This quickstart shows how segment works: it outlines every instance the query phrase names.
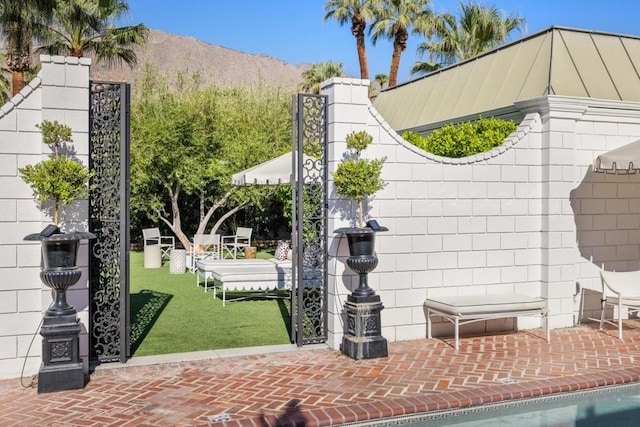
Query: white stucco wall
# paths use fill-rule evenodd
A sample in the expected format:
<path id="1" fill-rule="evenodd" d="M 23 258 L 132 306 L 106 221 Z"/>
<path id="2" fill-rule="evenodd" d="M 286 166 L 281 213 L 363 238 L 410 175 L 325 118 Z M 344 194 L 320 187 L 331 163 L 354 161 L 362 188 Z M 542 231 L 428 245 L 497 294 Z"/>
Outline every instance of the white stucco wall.
<path id="1" fill-rule="evenodd" d="M 41 142 L 41 134 L 35 126 L 45 120 L 56 120 L 71 127 L 73 131 L 74 148 L 80 160 L 87 165 L 88 138 L 89 59 L 41 56 L 42 70 L 34 80 L 0 109 L 0 329 L 0 378 L 11 378 L 20 376 L 26 357 L 25 376 L 37 373 L 41 362 L 41 341 L 38 333 L 40 320 L 52 300 L 50 290 L 41 283 L 39 276 L 41 259 L 39 243 L 22 241 L 25 235 L 41 231 L 51 221 L 50 207 L 45 205 L 41 211 L 33 198 L 31 190 L 20 178 L 18 168 L 46 159 L 51 150 Z M 87 244 L 81 244 L 78 262 L 84 272 L 82 278 L 68 293 L 68 300 L 79 312 L 79 317 L 86 326 L 88 297 L 86 276 L 87 256 Z M 60 225 L 66 230 L 86 230 L 86 203 L 81 202 L 63 209 Z M 81 354 L 87 367 L 88 346 L 85 328 L 81 337 Z M 28 349 L 35 333 L 35 339 L 26 359 Z"/>
<path id="2" fill-rule="evenodd" d="M 405 142 L 387 125 L 368 101 L 368 82 L 354 79 L 333 79 L 324 83 L 323 92 L 329 95 L 329 168 L 331 176 L 346 147 L 345 138 L 350 131 L 365 130 L 374 136 L 374 142 L 364 153 L 368 158 L 387 156 L 382 178 L 389 184 L 371 200 L 369 216 L 391 230 L 377 235 L 376 248 L 379 259 L 378 267 L 369 276 L 369 283 L 379 294 L 385 307 L 382 313 L 383 336 L 391 341 L 426 337 L 426 321 L 423 303 L 427 295 L 484 294 L 514 292 L 547 297 L 551 328 L 569 327 L 582 318 L 599 314 L 599 283 L 597 265 L 601 259 L 611 263 L 611 268 L 635 269 L 640 267 L 640 197 L 638 175 L 623 177 L 598 175 L 589 170 L 596 155 L 640 138 L 640 104 L 608 102 L 588 99 L 547 96 L 518 104 L 525 117 L 516 132 L 507 138 L 504 145 L 490 152 L 463 159 L 447 159 L 431 155 Z M 357 285 L 356 277 L 344 264 L 348 251 L 346 240 L 331 234 L 332 230 L 349 224 L 344 218 L 348 202 L 336 198 L 334 186 L 330 182 L 329 341 L 333 348 L 339 348 L 343 331 L 343 305 L 349 292 Z M 498 320 L 468 325 L 465 331 L 502 330 L 514 328 L 513 320 Z M 522 317 L 518 321 L 518 328 L 538 327 L 539 319 Z M 450 324 L 438 324 L 433 334 L 452 334 Z"/>
<path id="3" fill-rule="evenodd" d="M 547 297 L 553 328 L 568 327 L 585 318 L 599 316 L 599 265 L 614 271 L 640 269 L 640 176 L 602 175 L 589 171 L 596 155 L 640 138 L 640 104 L 549 96 L 518 103 L 525 118 L 516 132 L 492 152 L 456 160 L 430 155 L 400 139 L 371 105 L 368 98 L 368 82 L 355 79 L 332 79 L 323 86 L 329 97 L 329 231 L 348 225 L 352 204 L 336 197 L 331 176 L 346 147 L 345 138 L 350 131 L 367 130 L 375 139 L 364 155 L 368 157 L 388 157 L 382 172 L 388 185 L 369 202 L 369 216 L 391 230 L 377 235 L 378 268 L 369 276 L 369 284 L 380 294 L 385 308 L 382 313 L 383 336 L 391 341 L 425 338 L 426 324 L 423 302 L 427 295 L 483 294 L 515 292 Z M 89 60 L 44 56 L 40 76 L 0 110 L 0 322 L 0 378 L 19 377 L 30 342 L 51 299 L 51 293 L 40 281 L 40 245 L 23 241 L 23 236 L 41 230 L 50 220 L 47 207 L 41 211 L 33 199 L 29 187 L 20 179 L 17 168 L 46 158 L 50 149 L 42 144 L 36 124 L 44 120 L 57 120 L 73 128 L 74 145 L 81 160 L 86 164 L 88 145 Z M 357 277 L 344 266 L 348 250 L 346 240 L 329 233 L 329 345 L 338 349 L 343 333 L 343 305 L 350 290 L 357 286 Z M 86 274 L 68 294 L 84 325 L 88 323 Z M 66 209 L 62 218 L 66 230 L 86 228 L 86 202 Z M 36 373 L 40 365 L 41 340 L 37 334 L 26 363 L 25 376 Z M 513 320 L 499 320 L 470 325 L 462 331 L 502 330 L 514 328 Z M 519 328 L 538 327 L 538 319 L 520 318 Z M 88 347 L 86 331 L 81 335 L 81 353 L 86 365 Z M 78 264 L 86 273 L 87 247 L 83 243 Z M 452 333 L 449 324 L 438 324 L 433 333 Z"/>

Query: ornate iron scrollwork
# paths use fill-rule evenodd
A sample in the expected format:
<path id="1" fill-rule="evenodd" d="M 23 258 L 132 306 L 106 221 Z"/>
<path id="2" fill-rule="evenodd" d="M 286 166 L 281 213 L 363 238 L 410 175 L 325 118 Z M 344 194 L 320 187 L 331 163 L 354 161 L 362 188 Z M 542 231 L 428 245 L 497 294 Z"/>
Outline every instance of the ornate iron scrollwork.
<path id="1" fill-rule="evenodd" d="M 126 260 L 128 240 L 128 189 L 124 183 L 128 182 L 128 143 L 129 139 L 128 110 L 129 88 L 127 84 L 114 82 L 91 82 L 90 103 L 90 127 L 89 132 L 90 144 L 89 161 L 92 174 L 89 193 L 89 229 L 98 237 L 91 243 L 90 272 L 90 292 L 91 296 L 90 319 L 90 349 L 92 358 L 101 361 L 124 361 L 128 355 L 128 264 Z"/>
<path id="2" fill-rule="evenodd" d="M 293 149 L 308 155 L 299 157 L 297 179 L 293 189 L 294 221 L 293 245 L 298 254 L 297 263 L 294 267 L 294 291 L 292 297 L 292 327 L 296 341 L 299 345 L 326 341 L 327 337 L 327 223 L 326 160 L 327 110 L 327 97 L 323 95 L 298 94 L 293 103 L 294 115 L 296 122 L 294 128 Z"/>

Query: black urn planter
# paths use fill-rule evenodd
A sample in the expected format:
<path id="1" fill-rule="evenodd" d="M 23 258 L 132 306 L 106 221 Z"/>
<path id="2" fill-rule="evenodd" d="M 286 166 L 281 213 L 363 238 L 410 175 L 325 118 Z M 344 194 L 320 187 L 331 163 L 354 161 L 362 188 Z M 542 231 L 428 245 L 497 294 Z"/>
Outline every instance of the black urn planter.
<path id="1" fill-rule="evenodd" d="M 381 227 L 374 220 L 367 223 L 368 227 L 360 228 L 350 227 L 338 229 L 334 232 L 345 234 L 348 240 L 350 256 L 346 260 L 347 267 L 359 275 L 359 285 L 348 297 L 344 307 L 347 317 L 347 331 L 343 337 L 342 348 L 343 353 L 355 359 L 365 359 L 383 357 L 388 355 L 386 339 L 381 336 L 381 312 L 384 307 L 381 302 L 380 298 L 368 284 L 368 273 L 372 271 L 377 267 L 378 259 L 375 253 L 375 239 L 376 231 L 388 231 L 387 227 Z"/>
<path id="2" fill-rule="evenodd" d="M 370 228 L 342 228 L 335 231 L 345 233 L 348 242 L 350 255 L 346 261 L 347 266 L 353 271 L 359 275 L 359 286 L 348 297 L 349 300 L 355 302 L 366 302 L 379 301 L 379 297 L 376 299 L 375 291 L 368 286 L 368 273 L 372 271 L 377 267 L 378 259 L 375 253 L 375 232 Z"/>
<path id="3" fill-rule="evenodd" d="M 40 274 L 41 281 L 54 291 L 54 301 L 45 314 L 40 332 L 43 339 L 43 348 L 42 353 L 43 363 L 38 374 L 38 393 L 42 393 L 84 388 L 86 382 L 84 374 L 83 363 L 80 357 L 79 345 L 80 323 L 76 315 L 76 309 L 67 302 L 66 295 L 67 290 L 79 280 L 82 274 L 77 265 L 78 246 L 80 241 L 97 237 L 93 233 L 79 232 L 64 234 L 55 226 L 49 226 L 40 233 L 30 234 L 23 239 L 41 241 L 42 249 L 43 268 Z"/>

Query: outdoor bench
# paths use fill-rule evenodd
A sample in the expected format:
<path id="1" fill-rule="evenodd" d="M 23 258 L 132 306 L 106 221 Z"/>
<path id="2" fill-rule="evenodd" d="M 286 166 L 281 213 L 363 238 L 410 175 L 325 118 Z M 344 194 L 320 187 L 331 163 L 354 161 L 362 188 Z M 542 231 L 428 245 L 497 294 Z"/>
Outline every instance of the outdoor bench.
<path id="1" fill-rule="evenodd" d="M 427 337 L 432 339 L 431 330 L 431 316 L 441 316 L 454 324 L 455 349 L 458 352 L 459 344 L 459 326 L 466 324 L 491 319 L 524 316 L 543 316 L 546 341 L 550 340 L 546 302 L 543 298 L 533 297 L 515 294 L 494 294 L 488 295 L 448 296 L 427 298 L 424 304 L 427 310 Z"/>
<path id="2" fill-rule="evenodd" d="M 220 288 L 222 292 L 222 304 L 226 306 L 226 291 L 264 291 L 284 289 L 291 289 L 291 261 L 280 261 L 273 258 L 268 260 L 262 259 L 240 260 L 220 260 L 212 259 L 198 260 L 196 264 L 196 283 L 198 287 L 201 283 L 200 278 L 204 279 L 205 293 L 210 286 L 213 290 L 213 297 L 216 298 L 216 288 Z"/>

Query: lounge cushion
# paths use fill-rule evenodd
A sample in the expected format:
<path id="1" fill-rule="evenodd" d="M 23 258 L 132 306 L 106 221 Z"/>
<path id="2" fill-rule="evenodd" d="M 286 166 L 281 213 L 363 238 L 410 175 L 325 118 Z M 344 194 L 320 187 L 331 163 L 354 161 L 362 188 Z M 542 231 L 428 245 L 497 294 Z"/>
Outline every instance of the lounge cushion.
<path id="1" fill-rule="evenodd" d="M 225 283 L 234 282 L 268 282 L 280 280 L 284 280 L 286 273 L 275 265 L 271 264 L 272 265 L 248 265 L 242 268 L 232 267 L 219 267 L 211 272 L 211 276 L 215 279 Z M 233 287 L 232 283 L 229 287 Z"/>
<path id="2" fill-rule="evenodd" d="M 424 304 L 427 309 L 427 337 L 431 339 L 431 316 L 440 316 L 454 324 L 455 351 L 459 350 L 459 327 L 469 323 L 504 317 L 516 317 L 522 315 L 539 315 L 543 317 L 546 340 L 550 340 L 548 317 L 545 299 L 516 294 L 491 294 L 489 295 L 473 295 L 433 297 L 426 300 Z"/>
<path id="3" fill-rule="evenodd" d="M 492 295 L 436 297 L 425 301 L 425 306 L 431 309 L 454 315 L 461 315 L 491 313 L 522 311 L 541 309 L 545 307 L 545 301 L 540 298 L 514 294 L 498 294 Z"/>
<path id="4" fill-rule="evenodd" d="M 221 267 L 228 267 L 242 270 L 254 265 L 271 266 L 275 265 L 282 268 L 291 268 L 291 261 L 287 260 L 281 261 L 274 258 L 269 259 L 248 259 L 244 260 L 230 259 L 208 259 L 198 260 L 196 263 L 197 268 L 202 271 L 214 271 Z"/>

